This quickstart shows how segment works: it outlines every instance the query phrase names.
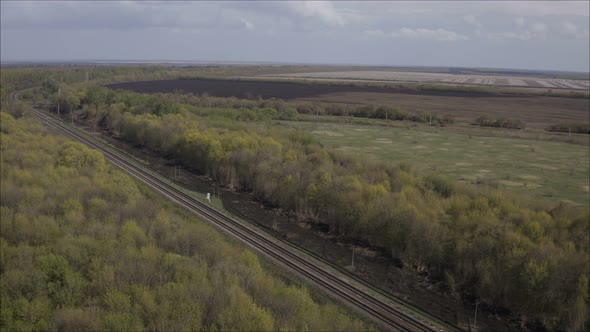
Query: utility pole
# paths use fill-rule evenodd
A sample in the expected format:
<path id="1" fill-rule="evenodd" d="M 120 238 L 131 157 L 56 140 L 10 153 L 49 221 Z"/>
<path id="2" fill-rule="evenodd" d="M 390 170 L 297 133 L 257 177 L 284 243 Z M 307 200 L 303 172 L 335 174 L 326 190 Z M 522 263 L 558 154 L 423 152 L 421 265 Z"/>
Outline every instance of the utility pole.
<path id="1" fill-rule="evenodd" d="M 478 306 L 480 302 L 479 298 L 478 300 L 477 298 L 476 303 L 475 313 L 474 320 L 474 329 L 478 328 L 476 326 L 477 316 Z"/>
<path id="2" fill-rule="evenodd" d="M 277 223 L 277 219 L 280 214 L 281 210 L 279 209 L 274 209 L 274 213 L 272 229 L 277 230 L 278 227 Z"/>
<path id="3" fill-rule="evenodd" d="M 60 117 L 60 103 L 61 89 L 58 89 L 58 106 L 57 104 L 58 117 Z"/>

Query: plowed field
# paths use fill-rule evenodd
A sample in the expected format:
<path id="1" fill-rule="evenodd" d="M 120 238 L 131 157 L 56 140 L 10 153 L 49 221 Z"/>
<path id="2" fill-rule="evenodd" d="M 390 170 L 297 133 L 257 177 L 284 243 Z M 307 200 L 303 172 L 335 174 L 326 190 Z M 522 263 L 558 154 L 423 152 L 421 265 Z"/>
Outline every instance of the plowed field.
<path id="1" fill-rule="evenodd" d="M 183 93 L 206 94 L 217 97 L 258 98 L 277 98 L 293 101 L 316 101 L 325 103 L 389 105 L 407 112 L 432 112 L 440 114 L 454 114 L 458 122 L 470 122 L 482 115 L 520 120 L 525 122 L 528 128 L 545 128 L 551 124 L 562 122 L 588 122 L 590 115 L 590 99 L 534 96 L 509 96 L 449 91 L 396 90 L 374 87 L 316 84 L 305 84 L 285 82 L 207 80 L 167 80 L 121 83 L 109 85 L 112 89 L 125 89 L 143 93 L 166 93 L 178 91 Z"/>

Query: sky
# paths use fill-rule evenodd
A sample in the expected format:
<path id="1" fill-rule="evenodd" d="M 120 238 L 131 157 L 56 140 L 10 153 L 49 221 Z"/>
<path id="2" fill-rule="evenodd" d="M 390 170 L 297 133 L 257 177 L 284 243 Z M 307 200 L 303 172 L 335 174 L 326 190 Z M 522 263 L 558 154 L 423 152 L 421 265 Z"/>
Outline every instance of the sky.
<path id="1" fill-rule="evenodd" d="M 383 1 L 377 2 L 319 1 L 165 2 L 129 1 L 19 1 L 1 0 L 0 51 L 2 61 L 137 60 L 263 62 L 413 66 L 441 66 L 581 71 L 590 72 L 589 1 Z"/>

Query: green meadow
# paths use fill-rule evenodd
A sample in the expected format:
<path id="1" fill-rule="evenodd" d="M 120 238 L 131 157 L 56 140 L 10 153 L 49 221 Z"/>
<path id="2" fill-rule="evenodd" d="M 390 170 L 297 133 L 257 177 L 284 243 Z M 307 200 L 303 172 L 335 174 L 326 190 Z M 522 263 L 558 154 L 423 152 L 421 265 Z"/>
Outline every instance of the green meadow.
<path id="1" fill-rule="evenodd" d="M 397 127 L 326 122 L 288 122 L 290 126 L 310 131 L 322 144 L 334 147 L 339 150 L 362 155 L 375 160 L 399 162 L 407 162 L 420 174 L 425 175 L 436 173 L 449 176 L 463 182 L 475 184 L 488 184 L 519 193 L 528 193 L 532 198 L 552 202 L 564 201 L 584 206 L 589 206 L 589 146 L 557 142 L 511 138 L 478 136 L 473 134 L 460 133 L 446 128 L 397 126 Z"/>

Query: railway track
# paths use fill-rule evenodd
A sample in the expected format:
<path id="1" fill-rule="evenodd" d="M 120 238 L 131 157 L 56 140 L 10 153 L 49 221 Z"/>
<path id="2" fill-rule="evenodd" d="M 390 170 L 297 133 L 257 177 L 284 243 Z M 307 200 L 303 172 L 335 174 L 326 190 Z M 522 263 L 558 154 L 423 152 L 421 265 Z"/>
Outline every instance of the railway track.
<path id="1" fill-rule="evenodd" d="M 361 313 L 386 330 L 413 331 L 437 331 L 454 330 L 453 326 L 435 324 L 402 311 L 393 304 L 374 296 L 357 285 L 344 280 L 325 268 L 318 260 L 305 254 L 261 231 L 253 229 L 226 215 L 206 204 L 197 200 L 168 181 L 163 180 L 161 176 L 138 165 L 137 162 L 103 143 L 81 130 L 63 123 L 60 119 L 39 110 L 30 109 L 29 113 L 43 120 L 48 125 L 69 136 L 89 146 L 102 152 L 109 161 L 159 192 L 181 206 L 186 208 L 201 218 L 214 224 L 230 235 L 240 240 L 280 265 L 292 271 L 318 288 L 323 289 L 330 295 L 357 312 Z M 13 99 L 18 102 L 18 95 L 26 90 L 13 94 Z"/>

